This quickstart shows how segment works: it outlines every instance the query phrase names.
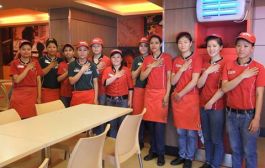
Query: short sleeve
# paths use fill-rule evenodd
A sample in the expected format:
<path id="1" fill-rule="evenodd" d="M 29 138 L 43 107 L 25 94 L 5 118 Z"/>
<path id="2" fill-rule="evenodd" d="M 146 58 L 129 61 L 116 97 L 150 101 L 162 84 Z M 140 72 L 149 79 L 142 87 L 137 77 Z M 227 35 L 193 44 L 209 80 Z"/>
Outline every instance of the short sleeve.
<path id="1" fill-rule="evenodd" d="M 222 76 L 221 80 L 228 80 L 228 72 L 227 68 L 228 64 L 226 63 L 224 66 L 222 74 Z"/>
<path id="2" fill-rule="evenodd" d="M 74 70 L 75 65 L 75 61 L 74 61 L 70 63 L 68 67 L 68 75 L 69 77 L 73 77 L 75 75 Z"/>
<path id="3" fill-rule="evenodd" d="M 35 64 L 38 77 L 39 76 L 43 76 L 44 74 L 40 65 L 38 61 L 35 62 Z"/>
<path id="4" fill-rule="evenodd" d="M 98 78 L 99 74 L 98 74 L 96 65 L 93 63 L 92 62 L 91 71 L 92 69 L 92 74 L 93 78 Z"/>
<path id="5" fill-rule="evenodd" d="M 265 70 L 263 65 L 260 65 L 259 70 L 259 72 L 257 76 L 256 86 L 258 87 L 262 87 L 265 86 Z"/>
<path id="6" fill-rule="evenodd" d="M 61 62 L 58 67 L 58 71 L 57 74 L 60 75 L 64 74 L 65 70 L 64 72 L 64 66 L 63 62 Z"/>
<path id="7" fill-rule="evenodd" d="M 11 65 L 10 66 L 10 75 L 12 76 L 18 74 L 17 65 L 16 67 L 15 61 L 12 61 Z"/>
<path id="8" fill-rule="evenodd" d="M 195 59 L 194 57 L 192 64 L 193 70 L 192 68 L 193 73 L 201 73 L 202 67 L 202 59 L 200 55 L 195 55 Z"/>
<path id="9" fill-rule="evenodd" d="M 172 57 L 169 55 L 168 54 L 165 58 L 165 61 L 166 71 L 172 71 Z"/>
<path id="10" fill-rule="evenodd" d="M 131 89 L 133 88 L 133 84 L 132 75 L 129 69 L 127 71 L 127 78 L 128 88 Z"/>
<path id="11" fill-rule="evenodd" d="M 131 71 L 132 69 L 132 71 L 136 71 L 139 66 L 138 65 L 138 57 L 136 57 L 133 62 L 132 67 Z"/>
<path id="12" fill-rule="evenodd" d="M 45 62 L 45 58 L 43 57 L 42 56 L 39 60 L 39 65 L 40 63 L 41 68 L 45 68 L 46 66 Z"/>

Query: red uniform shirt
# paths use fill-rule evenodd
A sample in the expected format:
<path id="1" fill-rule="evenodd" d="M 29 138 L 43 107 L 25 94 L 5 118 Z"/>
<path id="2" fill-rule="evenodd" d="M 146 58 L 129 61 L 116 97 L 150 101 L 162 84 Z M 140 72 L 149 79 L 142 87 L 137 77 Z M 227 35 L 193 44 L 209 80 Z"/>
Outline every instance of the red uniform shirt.
<path id="1" fill-rule="evenodd" d="M 223 59 L 215 63 L 220 65 L 219 71 L 209 74 L 203 87 L 201 92 L 200 99 L 200 103 L 201 107 L 204 107 L 207 102 L 212 98 L 217 91 L 217 90 L 221 88 L 221 83 L 222 71 L 225 63 L 224 59 Z M 224 108 L 224 96 L 216 101 L 217 102 L 213 104 L 212 109 L 219 110 Z M 204 71 L 211 65 L 208 61 L 204 63 L 202 67 L 202 71 Z"/>
<path id="2" fill-rule="evenodd" d="M 179 80 L 176 85 L 175 92 L 177 92 L 177 93 L 184 89 L 188 83 L 192 80 L 192 74 L 195 73 L 201 73 L 202 64 L 202 60 L 200 56 L 194 53 L 193 53 L 191 57 L 187 58 L 192 60 L 191 66 L 184 72 L 182 74 Z M 185 61 L 181 56 L 177 56 L 179 57 L 176 57 L 173 63 L 172 73 L 174 73 L 176 74 L 184 63 L 185 63 Z M 198 91 L 197 87 L 194 87 L 191 91 L 186 94 L 189 94 L 198 93 Z"/>
<path id="3" fill-rule="evenodd" d="M 61 82 L 60 91 L 60 95 L 66 97 L 71 97 L 72 95 L 72 87 L 69 81 L 69 78 L 67 77 L 62 81 Z M 57 74 L 60 75 L 64 74 L 66 70 L 67 72 L 68 70 L 68 63 L 66 61 L 62 61 L 59 65 L 58 67 L 58 71 Z"/>
<path id="4" fill-rule="evenodd" d="M 258 75 L 247 78 L 241 81 L 239 85 L 238 85 L 233 89 L 231 91 L 227 92 L 227 106 L 231 108 L 240 109 L 254 109 L 256 104 L 256 87 L 264 87 L 265 85 L 265 71 L 263 65 L 253 60 L 248 64 L 246 65 L 240 65 L 236 62 L 238 61 L 228 62 L 224 67 L 222 76 L 222 80 L 226 80 L 230 81 L 232 80 L 241 74 L 244 70 L 248 68 L 250 69 L 256 67 L 259 69 Z"/>
<path id="5" fill-rule="evenodd" d="M 121 77 L 112 82 L 110 85 L 106 86 L 106 94 L 110 96 L 119 96 L 128 95 L 129 93 L 129 89 L 133 89 L 133 84 L 131 72 L 127 67 L 123 66 L 122 69 L 124 71 L 124 75 Z M 112 67 L 110 66 L 104 70 L 102 77 L 103 85 L 107 79 L 116 74 L 114 72 Z"/>
<path id="6" fill-rule="evenodd" d="M 19 87 L 37 87 L 37 76 L 41 76 L 43 73 L 41 68 L 38 62 L 34 60 L 31 60 L 34 62 L 35 66 L 36 67 L 31 70 L 29 70 L 27 74 L 23 80 L 21 82 L 17 83 L 14 84 L 14 88 Z M 20 60 L 21 59 L 16 59 L 12 61 L 10 68 L 10 74 L 13 75 L 18 75 L 22 73 L 26 67 L 28 65 L 23 64 Z"/>
<path id="7" fill-rule="evenodd" d="M 99 76 L 98 77 L 98 83 L 99 95 L 101 95 L 105 93 L 105 88 L 102 84 L 102 76 L 104 69 L 105 69 L 110 66 L 111 66 L 111 63 L 110 58 L 104 55 L 99 58 L 99 62 L 95 65 L 97 65 L 102 62 L 104 63 L 104 67 L 103 68 L 99 70 L 97 68 Z M 89 57 L 89 60 L 93 62 L 94 62 L 93 59 L 93 57 Z"/>
<path id="8" fill-rule="evenodd" d="M 172 70 L 172 60 L 170 55 L 165 53 L 162 53 L 160 56 L 161 59 L 163 59 L 163 63 L 160 66 L 153 68 L 149 75 L 148 75 L 146 88 L 153 89 L 166 89 L 167 87 L 167 72 Z M 141 71 L 143 71 L 142 72 L 146 70 L 148 65 L 152 63 L 157 60 L 151 55 L 149 55 L 144 59 Z"/>

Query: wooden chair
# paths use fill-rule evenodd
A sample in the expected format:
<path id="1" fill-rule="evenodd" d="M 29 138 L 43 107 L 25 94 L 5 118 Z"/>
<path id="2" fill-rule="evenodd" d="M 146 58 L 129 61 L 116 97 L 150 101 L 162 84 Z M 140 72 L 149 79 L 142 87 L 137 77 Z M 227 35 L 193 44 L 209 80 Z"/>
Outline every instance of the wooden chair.
<path id="1" fill-rule="evenodd" d="M 123 121 L 118 131 L 118 133 L 116 139 L 109 137 L 107 138 L 104 146 L 103 159 L 103 160 L 108 162 L 115 166 L 117 167 L 115 168 L 120 168 L 120 164 L 127 160 L 136 153 L 138 156 L 140 167 L 142 168 L 143 166 L 139 144 L 139 142 L 138 138 L 140 125 L 144 114 L 147 110 L 145 108 L 142 113 L 138 115 L 127 115 Z"/>
<path id="2" fill-rule="evenodd" d="M 45 158 L 41 165 L 40 164 L 39 168 L 48 168 L 49 159 L 47 158 Z"/>
<path id="3" fill-rule="evenodd" d="M 106 135 L 110 127 L 110 124 L 108 124 L 105 129 L 105 130 L 102 134 L 92 137 L 85 138 L 81 138 L 76 145 L 70 157 L 69 162 L 65 161 L 64 161 L 53 167 L 56 168 L 102 168 L 102 155 L 104 144 L 106 137 Z"/>
<path id="4" fill-rule="evenodd" d="M 5 124 L 12 122 L 21 120 L 20 116 L 19 115 L 15 109 L 11 109 L 7 110 L 0 112 L 0 125 Z"/>
<path id="5" fill-rule="evenodd" d="M 65 107 L 61 100 L 55 100 L 55 101 L 44 103 L 39 104 L 35 104 L 36 110 L 37 111 L 37 115 L 40 115 L 51 112 L 58 110 L 64 109 Z"/>
<path id="6" fill-rule="evenodd" d="M 5 86 L 1 83 L 0 84 L 0 111 L 8 110 L 9 108 L 9 102 L 10 104 L 7 91 Z"/>

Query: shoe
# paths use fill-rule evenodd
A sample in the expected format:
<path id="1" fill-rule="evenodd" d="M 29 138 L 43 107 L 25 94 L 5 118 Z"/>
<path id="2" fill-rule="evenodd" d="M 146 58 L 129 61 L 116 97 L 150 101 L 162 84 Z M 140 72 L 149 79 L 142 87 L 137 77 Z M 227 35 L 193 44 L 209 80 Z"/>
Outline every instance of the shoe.
<path id="1" fill-rule="evenodd" d="M 211 168 L 211 165 L 207 163 L 205 163 L 200 167 L 198 168 Z"/>
<path id="2" fill-rule="evenodd" d="M 157 161 L 157 165 L 159 166 L 163 166 L 165 164 L 165 160 L 164 155 L 159 155 Z"/>
<path id="3" fill-rule="evenodd" d="M 145 162 L 146 161 L 149 161 L 157 157 L 158 157 L 158 155 L 154 153 L 150 153 L 144 157 Z"/>
<path id="4" fill-rule="evenodd" d="M 192 160 L 186 159 L 183 165 L 183 168 L 192 168 Z"/>
<path id="5" fill-rule="evenodd" d="M 180 157 L 179 157 L 175 159 L 170 162 L 171 165 L 177 165 L 181 164 L 185 162 L 185 159 Z"/>

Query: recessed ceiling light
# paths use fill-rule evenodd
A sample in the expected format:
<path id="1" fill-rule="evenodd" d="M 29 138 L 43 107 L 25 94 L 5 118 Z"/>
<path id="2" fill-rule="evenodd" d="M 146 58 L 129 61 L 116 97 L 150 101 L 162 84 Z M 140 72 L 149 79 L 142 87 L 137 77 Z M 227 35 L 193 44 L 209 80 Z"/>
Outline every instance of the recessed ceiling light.
<path id="1" fill-rule="evenodd" d="M 4 6 L 0 5 L 0 9 L 1 8 Z"/>

